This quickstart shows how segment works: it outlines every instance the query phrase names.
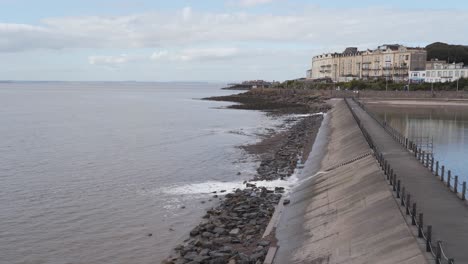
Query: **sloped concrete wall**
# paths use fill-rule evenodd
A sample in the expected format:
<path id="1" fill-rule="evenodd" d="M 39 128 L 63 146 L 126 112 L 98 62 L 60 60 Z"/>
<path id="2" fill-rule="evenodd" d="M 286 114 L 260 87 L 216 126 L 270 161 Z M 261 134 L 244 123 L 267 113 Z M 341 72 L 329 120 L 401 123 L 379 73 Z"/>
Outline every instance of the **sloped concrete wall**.
<path id="1" fill-rule="evenodd" d="M 344 101 L 338 100 L 331 112 L 329 141 L 327 152 L 322 162 L 322 171 L 296 188 L 291 195 L 291 204 L 286 207 L 278 225 L 277 232 L 280 247 L 275 259 L 276 264 L 295 263 L 321 264 L 327 263 L 428 263 L 405 222 L 392 195 L 381 171 L 372 155 L 366 155 L 370 150 Z M 355 157 L 364 157 L 351 162 Z"/>

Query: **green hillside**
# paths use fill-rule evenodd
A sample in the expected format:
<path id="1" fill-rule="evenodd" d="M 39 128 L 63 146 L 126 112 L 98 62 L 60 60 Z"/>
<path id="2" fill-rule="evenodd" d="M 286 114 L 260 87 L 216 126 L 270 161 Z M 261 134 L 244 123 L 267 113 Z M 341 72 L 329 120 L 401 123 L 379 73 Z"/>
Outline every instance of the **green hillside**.
<path id="1" fill-rule="evenodd" d="M 445 60 L 451 63 L 456 62 L 464 62 L 465 65 L 468 65 L 468 46 L 458 45 L 452 45 L 440 42 L 436 42 L 426 46 L 428 56 L 428 60 L 434 59 Z"/>

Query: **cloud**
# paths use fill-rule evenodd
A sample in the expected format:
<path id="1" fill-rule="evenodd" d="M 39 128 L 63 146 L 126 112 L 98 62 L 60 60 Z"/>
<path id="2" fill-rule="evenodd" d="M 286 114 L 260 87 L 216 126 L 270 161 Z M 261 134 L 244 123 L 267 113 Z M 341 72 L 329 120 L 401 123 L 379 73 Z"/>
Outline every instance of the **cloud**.
<path id="1" fill-rule="evenodd" d="M 96 65 L 102 65 L 111 66 L 113 67 L 122 64 L 126 63 L 129 61 L 129 57 L 125 54 L 121 54 L 123 55 L 115 56 L 89 56 L 88 59 L 89 64 Z"/>
<path id="2" fill-rule="evenodd" d="M 159 51 L 152 53 L 152 55 L 150 57 L 151 60 L 159 60 L 168 56 L 169 55 L 168 51 L 164 50 L 160 51 Z"/>
<path id="3" fill-rule="evenodd" d="M 182 9 L 182 16 L 183 20 L 187 21 L 188 20 L 190 19 L 192 15 L 192 11 L 191 7 L 186 7 Z"/>
<path id="4" fill-rule="evenodd" d="M 316 47 L 322 47 L 370 44 L 375 45 L 386 42 L 419 43 L 427 43 L 437 41 L 464 43 L 468 42 L 468 35 L 459 33 L 464 31 L 464 25 L 468 18 L 468 10 L 421 10 L 415 9 L 407 10 L 388 8 L 340 8 L 336 9 L 318 8 L 305 8 L 297 13 L 288 15 L 253 13 L 196 12 L 189 7 L 173 12 L 154 12 L 117 16 L 91 16 L 46 18 L 38 25 L 7 23 L 0 24 L 0 52 L 18 52 L 36 49 L 129 49 L 148 48 L 152 49 L 174 47 L 187 50 L 180 57 L 185 56 L 188 60 L 206 57 L 216 58 L 223 57 L 223 53 L 234 52 L 227 50 L 210 51 L 196 50 L 190 47 L 221 46 L 236 44 L 263 46 L 282 45 L 292 47 L 299 45 L 308 45 Z M 246 1 L 246 5 L 259 1 Z"/>
<path id="5" fill-rule="evenodd" d="M 177 54 L 173 57 L 177 60 L 186 61 L 199 60 L 197 61 L 204 60 L 202 61 L 211 60 L 220 60 L 234 57 L 240 55 L 240 50 L 237 48 L 200 48 L 196 49 L 187 49 L 183 50 Z"/>

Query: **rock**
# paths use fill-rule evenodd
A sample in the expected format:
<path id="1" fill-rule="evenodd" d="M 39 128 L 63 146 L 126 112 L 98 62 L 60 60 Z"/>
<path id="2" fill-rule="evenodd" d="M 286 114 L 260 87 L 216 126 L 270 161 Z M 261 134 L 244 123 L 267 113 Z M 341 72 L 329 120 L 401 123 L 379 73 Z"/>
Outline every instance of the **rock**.
<path id="1" fill-rule="evenodd" d="M 210 259 L 210 257 L 206 255 L 200 255 L 202 254 L 198 255 L 199 256 L 195 257 L 193 261 L 194 261 L 198 263 L 203 263 L 205 261 Z"/>
<path id="2" fill-rule="evenodd" d="M 241 175 L 241 172 L 237 172 L 237 175 Z"/>
<path id="3" fill-rule="evenodd" d="M 240 229 L 239 228 L 235 228 L 233 229 L 228 233 L 231 235 L 236 236 L 240 233 Z"/>
<path id="4" fill-rule="evenodd" d="M 285 199 L 284 201 L 283 199 L 283 205 L 286 205 L 290 203 L 290 200 L 289 199 Z"/>
<path id="5" fill-rule="evenodd" d="M 259 246 L 266 247 L 270 245 L 270 241 L 262 240 L 264 241 L 260 241 L 258 244 Z"/>
<path id="6" fill-rule="evenodd" d="M 213 232 L 217 234 L 221 234 L 220 235 L 227 233 L 225 229 L 220 227 L 215 227 L 217 228 L 214 228 Z"/>
<path id="7" fill-rule="evenodd" d="M 191 251 L 192 252 L 187 252 L 184 256 L 183 255 L 184 259 L 189 260 L 193 260 L 198 256 L 197 252 Z"/>
<path id="8" fill-rule="evenodd" d="M 216 251 L 213 251 L 209 253 L 210 256 L 215 259 L 219 259 L 221 258 L 225 260 L 229 258 L 230 256 L 230 254 Z"/>
<path id="9" fill-rule="evenodd" d="M 152 233 L 149 233 L 148 236 L 151 237 L 152 235 Z"/>
<path id="10" fill-rule="evenodd" d="M 214 236 L 214 234 L 210 232 L 203 232 L 201 235 L 201 236 L 206 238 L 210 238 Z"/>
<path id="11" fill-rule="evenodd" d="M 226 264 L 226 259 L 224 258 L 216 258 L 211 260 L 210 259 L 209 264 Z"/>
<path id="12" fill-rule="evenodd" d="M 247 183 L 246 182 L 246 187 L 252 188 L 256 188 L 256 185 L 255 184 Z"/>
<path id="13" fill-rule="evenodd" d="M 179 259 L 178 259 L 173 263 L 176 264 L 184 264 L 188 262 L 184 259 L 182 258 L 181 258 Z"/>
<path id="14" fill-rule="evenodd" d="M 213 195 L 213 198 L 218 198 L 218 195 Z"/>
<path id="15" fill-rule="evenodd" d="M 259 246 L 253 251 L 255 252 L 259 252 L 264 250 L 264 247 L 263 246 Z"/>
<path id="16" fill-rule="evenodd" d="M 263 260 L 264 256 L 264 252 L 260 252 L 250 255 L 250 261 L 255 263 L 256 262 L 260 260 L 260 261 Z"/>
<path id="17" fill-rule="evenodd" d="M 222 193 L 226 192 L 226 190 L 221 190 L 220 193 Z"/>
<path id="18" fill-rule="evenodd" d="M 195 228 L 190 231 L 190 236 L 197 236 L 200 232 L 198 227 Z"/>
<path id="19" fill-rule="evenodd" d="M 226 253 L 231 254 L 233 252 L 233 248 L 228 246 L 224 246 L 218 251 L 221 253 Z"/>

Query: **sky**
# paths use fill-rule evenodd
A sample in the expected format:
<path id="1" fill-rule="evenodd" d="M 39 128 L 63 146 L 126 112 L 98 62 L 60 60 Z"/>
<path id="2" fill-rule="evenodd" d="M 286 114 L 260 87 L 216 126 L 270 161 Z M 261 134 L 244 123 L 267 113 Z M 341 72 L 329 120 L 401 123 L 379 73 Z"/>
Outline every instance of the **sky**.
<path id="1" fill-rule="evenodd" d="M 281 0 L 66 0 L 0 0 L 0 80 L 122 81 L 236 81 L 253 79 L 282 80 L 304 77 L 314 55 L 326 52 L 340 52 L 350 45 L 362 49 L 375 48 L 379 45 L 397 43 L 410 46 L 423 46 L 438 41 L 454 44 L 468 44 L 468 1 L 399 0 L 385 1 L 374 0 L 298 1 Z"/>

